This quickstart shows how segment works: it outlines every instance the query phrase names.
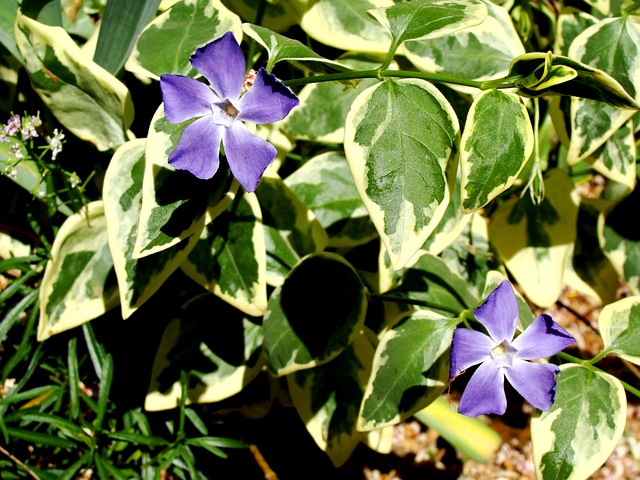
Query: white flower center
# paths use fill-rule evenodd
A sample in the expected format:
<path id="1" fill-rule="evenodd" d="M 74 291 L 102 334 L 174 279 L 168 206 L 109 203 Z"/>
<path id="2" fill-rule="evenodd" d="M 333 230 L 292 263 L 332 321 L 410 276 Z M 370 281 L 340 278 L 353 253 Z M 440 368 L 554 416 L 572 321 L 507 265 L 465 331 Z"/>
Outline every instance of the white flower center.
<path id="1" fill-rule="evenodd" d="M 499 344 L 491 350 L 491 356 L 493 360 L 495 367 L 512 367 L 514 358 L 517 356 L 517 350 L 511 346 L 509 341 L 505 340 Z"/>
<path id="2" fill-rule="evenodd" d="M 227 127 L 231 127 L 231 126 L 239 114 L 239 110 L 228 100 L 224 100 L 224 101 L 216 103 L 211 103 L 211 108 L 213 116 L 213 121 L 217 124 Z"/>

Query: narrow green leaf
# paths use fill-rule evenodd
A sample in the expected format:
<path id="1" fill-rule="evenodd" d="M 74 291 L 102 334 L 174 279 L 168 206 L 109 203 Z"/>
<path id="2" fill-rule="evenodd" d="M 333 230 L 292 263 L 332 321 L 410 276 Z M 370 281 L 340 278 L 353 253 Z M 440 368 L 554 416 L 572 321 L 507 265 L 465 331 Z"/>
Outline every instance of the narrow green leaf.
<path id="1" fill-rule="evenodd" d="M 101 429 L 106 414 L 109 398 L 110 389 L 113 379 L 113 360 L 111 355 L 107 353 L 105 357 L 105 361 L 103 365 L 102 375 L 100 378 L 100 386 L 98 400 L 98 410 L 96 413 L 96 418 L 93 423 L 94 428 L 97 432 Z"/>
<path id="2" fill-rule="evenodd" d="M 110 432 L 107 437 L 117 440 L 121 440 L 129 443 L 146 445 L 150 447 L 157 447 L 170 445 L 168 441 L 164 439 L 147 435 L 133 433 L 129 432 L 122 431 L 120 432 Z"/>
<path id="3" fill-rule="evenodd" d="M 106 354 L 102 345 L 97 340 L 90 324 L 84 324 L 82 327 L 86 345 L 96 374 L 100 378 L 102 378 L 102 373 L 106 359 Z"/>
<path id="4" fill-rule="evenodd" d="M 382 239 L 396 269 L 403 267 L 423 244 L 439 223 L 448 205 L 453 179 L 446 178 L 447 166 L 454 157 L 459 139 L 459 127 L 457 117 L 451 106 L 441 93 L 430 83 L 414 79 L 386 80 L 365 90 L 355 100 L 349 113 L 345 127 L 345 152 L 359 193 Z"/>
<path id="5" fill-rule="evenodd" d="M 66 438 L 47 434 L 25 429 L 9 427 L 7 425 L 6 429 L 10 437 L 19 440 L 23 440 L 32 444 L 38 445 L 49 446 L 66 450 L 75 449 L 79 446 L 76 443 Z"/>
<path id="6" fill-rule="evenodd" d="M 208 430 L 205 424 L 195 411 L 189 408 L 185 410 L 186 416 L 201 434 L 206 435 L 208 434 Z"/>
<path id="7" fill-rule="evenodd" d="M 295 371 L 320 365 L 333 359 L 349 345 L 362 327 L 367 305 L 364 286 L 352 266 L 339 255 L 327 253 L 306 256 L 289 274 L 281 287 L 277 288 L 271 296 L 263 324 L 264 339 L 263 348 L 268 367 L 278 375 L 285 375 Z"/>
<path id="8" fill-rule="evenodd" d="M 67 357 L 69 375 L 68 380 L 68 384 L 70 400 L 70 413 L 72 418 L 77 420 L 80 414 L 79 395 L 79 376 L 77 352 L 76 350 L 77 338 L 70 339 L 68 345 L 68 359 Z"/>
<path id="9" fill-rule="evenodd" d="M 29 307 L 37 301 L 38 297 L 38 290 L 33 290 L 26 295 L 6 313 L 5 318 L 0 321 L 0 343 L 3 343 L 6 339 L 10 329 L 16 324 Z"/>
<path id="10" fill-rule="evenodd" d="M 555 401 L 551 409 L 532 419 L 531 424 L 534 463 L 538 478 L 547 479 L 579 480 L 588 478 L 592 474 L 603 464 L 613 451 L 624 430 L 627 410 L 625 392 L 620 382 L 611 375 L 574 364 L 564 364 L 556 378 L 557 383 Z"/>
<path id="11" fill-rule="evenodd" d="M 100 32 L 98 38 L 94 55 L 94 61 L 112 74 L 117 75 L 122 68 L 132 50 L 140 32 L 154 17 L 161 0 L 142 0 L 134 2 L 127 0 L 108 0 L 101 21 Z"/>

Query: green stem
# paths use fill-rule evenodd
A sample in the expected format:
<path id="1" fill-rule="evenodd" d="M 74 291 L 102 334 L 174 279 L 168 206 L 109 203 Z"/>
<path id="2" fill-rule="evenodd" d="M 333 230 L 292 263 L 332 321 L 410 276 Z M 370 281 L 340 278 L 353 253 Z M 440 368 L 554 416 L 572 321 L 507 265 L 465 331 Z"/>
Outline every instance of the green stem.
<path id="1" fill-rule="evenodd" d="M 630 393 L 634 395 L 638 398 L 640 398 L 640 390 L 623 381 L 619 379 L 618 379 L 625 389 L 626 390 Z"/>
<path id="2" fill-rule="evenodd" d="M 315 83 L 334 81 L 355 80 L 366 78 L 372 78 L 381 79 L 389 77 L 398 78 L 416 78 L 439 83 L 447 83 L 477 88 L 483 90 L 493 88 L 514 88 L 514 77 L 507 77 L 489 82 L 483 82 L 471 80 L 467 80 L 448 75 L 431 73 L 397 70 L 386 70 L 377 69 L 373 70 L 352 71 L 320 75 L 288 80 L 282 82 L 287 86 L 292 87 Z"/>
<path id="3" fill-rule="evenodd" d="M 636 12 L 633 12 L 639 8 L 640 8 L 640 1 L 635 1 L 628 6 L 623 9 L 622 13 L 626 15 L 634 14 Z"/>
<path id="4" fill-rule="evenodd" d="M 381 294 L 369 293 L 369 298 L 373 300 L 386 301 L 425 307 L 448 312 L 457 315 L 461 315 L 464 311 L 456 308 L 447 306 L 432 302 L 396 296 Z"/>

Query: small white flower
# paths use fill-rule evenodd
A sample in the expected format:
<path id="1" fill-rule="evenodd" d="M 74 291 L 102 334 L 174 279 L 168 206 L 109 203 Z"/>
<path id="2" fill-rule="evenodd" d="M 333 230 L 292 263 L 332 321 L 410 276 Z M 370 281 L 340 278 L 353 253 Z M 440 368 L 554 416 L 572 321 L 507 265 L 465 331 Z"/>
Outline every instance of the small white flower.
<path id="1" fill-rule="evenodd" d="M 17 143 L 11 145 L 9 153 L 19 160 L 24 158 L 24 154 L 23 154 L 21 149 L 21 145 Z"/>
<path id="2" fill-rule="evenodd" d="M 73 172 L 70 177 L 70 184 L 71 188 L 76 188 L 81 182 L 80 178 L 78 176 L 75 172 Z"/>
<path id="3" fill-rule="evenodd" d="M 53 137 L 48 138 L 49 145 L 51 149 L 52 153 L 52 159 L 55 160 L 57 156 L 62 150 L 63 141 L 65 137 L 65 135 L 57 129 L 54 129 L 53 133 Z"/>

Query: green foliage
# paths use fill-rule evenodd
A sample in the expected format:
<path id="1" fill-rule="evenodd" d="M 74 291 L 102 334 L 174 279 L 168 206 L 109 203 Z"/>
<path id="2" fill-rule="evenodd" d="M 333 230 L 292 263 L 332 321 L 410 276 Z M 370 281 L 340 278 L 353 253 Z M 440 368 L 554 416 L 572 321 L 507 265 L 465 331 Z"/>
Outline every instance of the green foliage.
<path id="1" fill-rule="evenodd" d="M 74 2 L 0 0 L 0 188 L 6 193 L 0 229 L 0 478 L 142 478 L 208 478 L 207 461 L 244 446 L 230 410 L 254 419 L 281 405 L 290 407 L 333 467 L 344 465 L 360 443 L 388 453 L 393 426 L 416 414 L 470 455 L 486 460 L 497 446 L 460 436 L 470 423 L 428 412 L 449 388 L 454 406 L 461 386 L 449 378 L 451 341 L 457 328 L 480 328 L 472 312 L 507 275 L 518 285 L 519 331 L 533 323 L 532 309 L 552 308 L 567 286 L 603 304 L 598 323 L 603 349 L 594 357 L 561 353 L 548 361 L 561 364 L 552 408 L 531 416 L 535 470 L 539 479 L 588 479 L 610 455 L 626 424 L 626 392 L 640 396 L 611 362 L 640 363 L 640 235 L 635 220 L 639 200 L 636 163 L 640 141 L 640 31 L 637 2 L 591 1 L 569 5 L 521 0 L 497 4 L 487 0 L 279 0 L 188 0 L 125 2 L 119 0 Z M 195 118 L 173 124 L 170 108 L 193 110 L 202 99 L 165 109 L 158 80 L 167 73 L 197 78 L 190 55 L 230 31 L 247 57 L 245 89 L 269 90 L 248 70 L 262 67 L 288 85 L 301 102 L 282 122 L 248 127 L 278 151 L 253 194 L 244 191 L 230 171 L 222 144 L 218 173 L 203 181 L 169 163 L 171 153 Z M 219 127 L 240 128 L 244 96 L 234 105 L 206 104 Z M 229 59 L 213 59 L 208 76 L 227 74 Z M 254 168 L 257 152 L 247 152 L 237 168 Z M 267 116 L 257 101 L 248 116 Z M 633 295 L 620 300 L 619 283 Z"/>

